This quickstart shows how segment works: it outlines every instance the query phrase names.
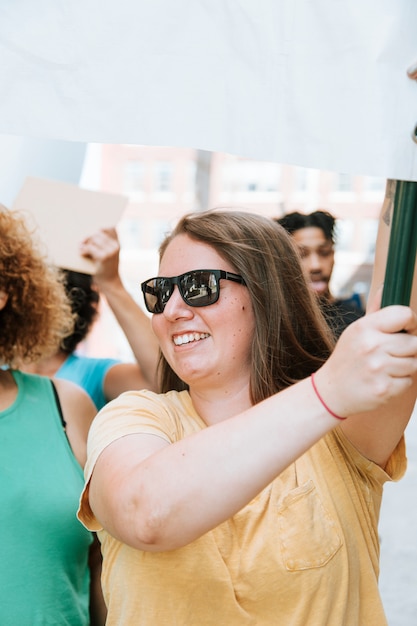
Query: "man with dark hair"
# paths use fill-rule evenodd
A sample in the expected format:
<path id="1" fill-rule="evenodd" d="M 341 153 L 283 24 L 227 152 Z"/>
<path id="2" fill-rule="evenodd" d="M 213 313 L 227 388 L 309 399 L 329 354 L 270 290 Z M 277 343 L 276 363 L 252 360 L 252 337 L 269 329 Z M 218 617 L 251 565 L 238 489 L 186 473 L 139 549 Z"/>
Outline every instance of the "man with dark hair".
<path id="1" fill-rule="evenodd" d="M 337 299 L 332 295 L 329 285 L 334 265 L 335 226 L 336 220 L 328 211 L 318 210 L 308 214 L 303 214 L 295 211 L 275 220 L 285 228 L 293 238 L 299 250 L 303 266 L 309 285 L 318 297 L 322 310 L 337 339 L 346 326 L 364 314 L 359 298 L 352 297 L 348 299 Z"/>

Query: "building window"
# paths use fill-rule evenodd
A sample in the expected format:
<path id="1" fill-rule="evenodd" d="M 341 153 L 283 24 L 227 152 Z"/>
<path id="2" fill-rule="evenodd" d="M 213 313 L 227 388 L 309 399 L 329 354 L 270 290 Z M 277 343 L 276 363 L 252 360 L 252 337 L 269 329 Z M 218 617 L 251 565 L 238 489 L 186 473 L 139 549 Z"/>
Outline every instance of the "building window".
<path id="1" fill-rule="evenodd" d="M 308 189 L 307 188 L 308 169 L 300 167 L 296 167 L 295 170 L 295 188 L 297 192 L 304 192 Z"/>
<path id="2" fill-rule="evenodd" d="M 344 251 L 348 252 L 354 250 L 353 241 L 355 229 L 355 222 L 351 219 L 345 218 L 341 220 L 337 220 L 336 225 L 336 230 L 335 234 L 336 240 L 336 246 L 338 251 Z"/>
<path id="3" fill-rule="evenodd" d="M 351 175 L 344 173 L 340 173 L 336 176 L 335 185 L 335 190 L 341 192 L 351 192 L 353 189 L 352 183 L 352 179 Z"/>
<path id="4" fill-rule="evenodd" d="M 155 164 L 155 191 L 160 192 L 168 192 L 172 191 L 173 181 L 173 163 L 165 161 L 157 161 Z"/>
<path id="5" fill-rule="evenodd" d="M 245 160 L 231 160 L 225 162 L 223 166 L 222 180 L 223 191 L 230 193 L 239 192 L 275 192 L 279 190 L 280 174 L 280 166 L 274 163 L 260 162 Z"/>
<path id="6" fill-rule="evenodd" d="M 376 243 L 378 228 L 379 221 L 377 217 L 373 219 L 363 219 L 361 226 L 361 231 L 363 243 L 363 249 L 366 255 L 367 260 L 371 262 L 374 260 Z M 381 179 L 383 186 L 385 186 L 385 181 Z"/>
<path id="7" fill-rule="evenodd" d="M 371 177 L 364 177 L 363 180 L 363 189 L 366 191 L 378 191 L 376 192 L 383 191 L 385 188 L 385 179 L 381 178 Z"/>
<path id="8" fill-rule="evenodd" d="M 118 226 L 118 230 L 121 247 L 128 250 L 140 248 L 141 244 L 141 229 L 137 218 L 123 218 L 120 222 Z"/>
<path id="9" fill-rule="evenodd" d="M 196 188 L 196 178 L 197 166 L 195 160 L 191 160 L 186 163 L 186 192 L 190 193 L 194 195 Z"/>
<path id="10" fill-rule="evenodd" d="M 142 161 L 136 160 L 128 160 L 126 163 L 124 181 L 124 191 L 128 193 L 140 192 L 144 191 L 144 165 Z"/>
<path id="11" fill-rule="evenodd" d="M 170 220 L 166 219 L 153 219 L 151 223 L 150 247 L 158 248 L 161 243 L 165 238 L 172 230 L 172 224 Z"/>

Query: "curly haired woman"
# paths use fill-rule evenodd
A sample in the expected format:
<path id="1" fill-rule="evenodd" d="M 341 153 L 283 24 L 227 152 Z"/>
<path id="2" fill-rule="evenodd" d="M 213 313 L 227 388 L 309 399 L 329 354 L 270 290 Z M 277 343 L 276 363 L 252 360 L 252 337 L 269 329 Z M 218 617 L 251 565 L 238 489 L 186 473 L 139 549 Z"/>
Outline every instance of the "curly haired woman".
<path id="1" fill-rule="evenodd" d="M 0 530 L 2 538 L 2 556 L 0 564 L 0 624 L 69 624 L 76 626 L 104 623 L 98 577 L 100 566 L 94 536 L 80 525 L 75 514 L 83 480 L 82 466 L 85 462 L 87 433 L 96 410 L 88 395 L 72 383 L 22 372 L 18 367 L 52 353 L 60 339 L 72 331 L 73 317 L 62 282 L 58 281 L 56 271 L 46 263 L 25 223 L 23 216 L 0 205 L 0 367 L 0 439 L 2 443 L 0 473 Z M 90 587 L 93 591 L 90 602 Z"/>

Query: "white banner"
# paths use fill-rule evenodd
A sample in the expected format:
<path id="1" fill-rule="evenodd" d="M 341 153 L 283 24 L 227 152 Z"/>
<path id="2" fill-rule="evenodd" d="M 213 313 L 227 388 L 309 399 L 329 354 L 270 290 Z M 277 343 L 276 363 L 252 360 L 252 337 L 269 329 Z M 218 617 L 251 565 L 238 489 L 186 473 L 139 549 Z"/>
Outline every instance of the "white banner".
<path id="1" fill-rule="evenodd" d="M 0 133 L 40 138 L 84 142 L 184 146 L 213 151 L 221 151 L 251 158 L 350 173 L 417 181 L 417 144 L 410 138 L 417 122 L 417 83 L 406 76 L 407 67 L 417 61 L 417 0 L 119 0 L 115 2 L 108 0 L 3 0 L 0 6 Z"/>

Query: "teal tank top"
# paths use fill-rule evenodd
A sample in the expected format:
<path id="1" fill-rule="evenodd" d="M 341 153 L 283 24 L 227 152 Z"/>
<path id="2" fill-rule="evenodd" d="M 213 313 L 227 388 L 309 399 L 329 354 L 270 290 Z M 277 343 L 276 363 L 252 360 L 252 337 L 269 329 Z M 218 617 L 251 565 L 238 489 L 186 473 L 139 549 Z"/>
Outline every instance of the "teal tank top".
<path id="1" fill-rule="evenodd" d="M 90 397 L 99 411 L 107 402 L 104 392 L 104 383 L 105 377 L 109 369 L 114 365 L 121 362 L 112 358 L 98 358 L 82 356 L 74 353 L 69 355 L 56 373 L 54 377 L 72 381 L 84 389 Z"/>
<path id="2" fill-rule="evenodd" d="M 76 518 L 79 497 L 83 486 L 83 472 L 72 452 L 65 434 L 50 379 L 44 377 L 11 371 L 18 386 L 18 394 L 14 403 L 0 414 L 0 522 L 1 544 L 0 569 L 0 626 L 87 626 L 89 622 L 89 586 L 88 551 L 93 537 Z"/>

